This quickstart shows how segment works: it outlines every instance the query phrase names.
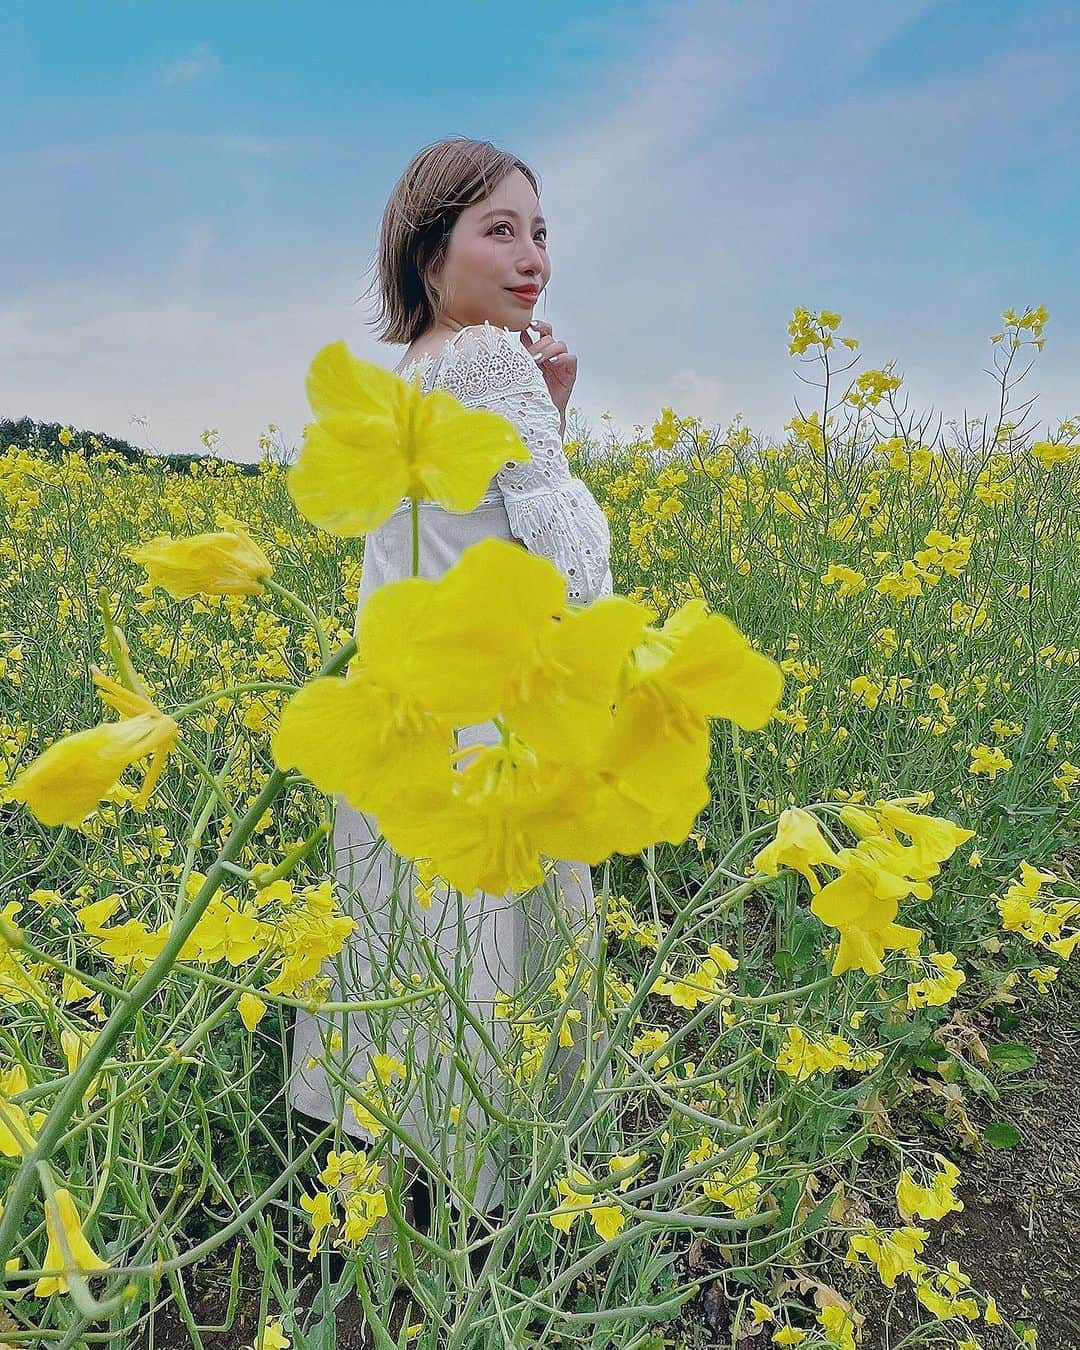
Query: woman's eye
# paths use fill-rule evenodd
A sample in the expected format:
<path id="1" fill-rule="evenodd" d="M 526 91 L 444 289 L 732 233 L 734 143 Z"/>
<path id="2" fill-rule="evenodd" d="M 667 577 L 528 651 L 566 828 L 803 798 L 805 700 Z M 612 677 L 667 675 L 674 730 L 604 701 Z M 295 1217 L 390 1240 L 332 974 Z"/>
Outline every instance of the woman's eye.
<path id="1" fill-rule="evenodd" d="M 546 244 L 547 238 L 547 231 L 545 227 L 537 231 L 537 235 L 542 235 Z M 504 222 L 495 226 L 494 230 L 505 228 L 513 228 L 508 223 Z"/>

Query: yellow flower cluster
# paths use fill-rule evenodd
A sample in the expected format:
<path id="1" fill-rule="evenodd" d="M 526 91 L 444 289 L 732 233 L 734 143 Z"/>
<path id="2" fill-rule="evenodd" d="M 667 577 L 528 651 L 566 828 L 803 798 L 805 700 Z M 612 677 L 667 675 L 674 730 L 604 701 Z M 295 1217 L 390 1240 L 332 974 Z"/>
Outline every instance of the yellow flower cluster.
<path id="1" fill-rule="evenodd" d="M 970 1280 L 951 1259 L 943 1270 L 933 1270 L 918 1258 L 930 1234 L 926 1229 L 909 1224 L 896 1229 L 886 1229 L 872 1223 L 859 1232 L 849 1235 L 845 1263 L 861 1266 L 860 1256 L 868 1258 L 887 1287 L 894 1287 L 898 1277 L 903 1274 L 912 1281 L 919 1301 L 939 1319 L 961 1318 L 971 1321 L 980 1315 L 979 1303 L 969 1293 Z M 917 1217 L 936 1220 L 953 1211 L 963 1211 L 964 1205 L 954 1194 L 960 1170 L 941 1154 L 934 1154 L 939 1169 L 926 1186 L 920 1184 L 908 1169 L 903 1169 L 896 1188 L 896 1201 L 899 1212 L 907 1220 Z M 986 1299 L 982 1314 L 988 1324 L 1000 1324 L 1002 1320 L 992 1297 Z"/>
<path id="2" fill-rule="evenodd" d="M 550 562 L 494 537 L 472 546 L 437 582 L 415 577 L 383 585 L 370 595 L 358 620 L 358 654 L 348 677 L 316 677 L 285 704 L 271 747 L 280 769 L 298 767 L 327 794 L 342 793 L 356 808 L 376 815 L 386 840 L 404 857 L 427 857 L 435 871 L 463 893 L 525 891 L 544 882 L 540 854 L 598 863 L 616 851 L 632 854 L 660 839 L 682 840 L 708 799 L 709 717 L 727 716 L 747 730 L 764 726 L 779 699 L 783 678 L 775 663 L 754 650 L 727 618 L 689 601 L 658 630 L 647 625 L 650 611 L 620 596 L 606 597 L 583 610 L 566 605 L 566 580 Z M 502 730 L 499 744 L 454 748 L 455 729 L 495 718 Z M 465 665 L 451 658 L 461 649 L 472 653 Z M 659 777 L 668 788 L 661 799 L 653 790 Z"/>
<path id="3" fill-rule="evenodd" d="M 328 1155 L 326 1165 L 318 1177 L 328 1189 L 311 1195 L 301 1194 L 300 1205 L 310 1215 L 313 1229 L 308 1250 L 309 1259 L 314 1259 L 319 1248 L 321 1235 L 324 1230 L 337 1227 L 334 1245 L 352 1244 L 361 1241 L 380 1218 L 388 1213 L 381 1163 L 369 1161 L 367 1152 L 346 1150 L 339 1153 L 331 1150 Z M 342 1204 L 343 1214 L 339 1223 L 335 1209 L 335 1200 Z"/>
<path id="4" fill-rule="evenodd" d="M 882 1052 L 865 1049 L 856 1051 L 841 1035 L 831 1035 L 822 1042 L 810 1039 L 799 1026 L 790 1026 L 785 1041 L 776 1057 L 775 1064 L 778 1069 L 799 1081 L 803 1081 L 817 1073 L 827 1073 L 839 1068 L 860 1072 L 869 1072 L 883 1060 Z"/>
<path id="5" fill-rule="evenodd" d="M 356 925 L 356 919 L 336 913 L 329 878 L 295 895 L 288 881 L 275 882 L 258 893 L 255 901 L 239 901 L 222 892 L 212 898 L 179 953 L 180 960 L 213 964 L 223 960 L 236 967 L 271 948 L 278 971 L 266 987 L 270 994 L 295 995 L 320 972 L 325 957 L 336 955 Z M 111 927 L 107 923 L 124 902 L 118 893 L 79 908 L 74 914 L 98 951 L 116 966 L 126 966 L 141 974 L 162 950 L 172 931 L 171 921 L 152 929 L 136 917 Z M 190 873 L 185 891 L 190 900 L 207 879 L 201 872 Z M 280 907 L 278 916 L 261 917 L 273 905 Z"/>
<path id="6" fill-rule="evenodd" d="M 950 1212 L 963 1210 L 964 1206 L 954 1193 L 960 1174 L 956 1165 L 940 1154 L 934 1154 L 935 1160 L 941 1169 L 934 1174 L 929 1186 L 921 1186 L 907 1168 L 903 1169 L 896 1188 L 896 1201 L 899 1212 L 908 1221 L 915 1217 L 933 1220 L 940 1219 Z"/>
<path id="7" fill-rule="evenodd" d="M 549 1215 L 551 1225 L 564 1233 L 569 1233 L 575 1222 L 583 1215 L 588 1215 L 596 1234 L 606 1242 L 617 1235 L 625 1225 L 625 1215 L 619 1204 L 597 1203 L 593 1198 L 592 1179 L 579 1168 L 573 1167 L 568 1174 L 557 1181 L 556 1190 L 564 1199 Z M 616 1173 L 631 1168 L 639 1170 L 645 1156 L 639 1152 L 632 1155 L 612 1155 L 609 1162 L 609 1172 Z M 618 1189 L 624 1191 L 632 1185 L 637 1175 L 636 1171 L 618 1180 Z"/>
<path id="8" fill-rule="evenodd" d="M 366 1103 L 376 1096 L 386 1110 L 393 1110 L 393 1104 L 388 1102 L 386 1096 L 381 1089 L 389 1085 L 396 1076 L 406 1082 L 408 1075 L 408 1068 L 400 1059 L 388 1054 L 376 1053 L 371 1056 L 371 1066 L 357 1089 L 350 1094 L 350 1108 L 359 1124 L 376 1138 L 385 1132 L 385 1126 L 369 1109 Z"/>
<path id="9" fill-rule="evenodd" d="M 655 950 L 659 945 L 662 936 L 655 921 L 642 922 L 638 921 L 624 895 L 610 898 L 607 909 L 607 925 L 609 932 L 624 940 Z"/>
<path id="10" fill-rule="evenodd" d="M 738 968 L 738 960 L 719 944 L 713 943 L 708 946 L 709 955 L 695 967 L 673 980 L 667 978 L 667 963 L 663 964 L 664 975 L 656 980 L 652 992 L 668 998 L 674 1006 L 692 1010 L 700 1004 L 714 1001 L 725 994 L 726 988 L 724 977 Z"/>
<path id="11" fill-rule="evenodd" d="M 824 838 L 813 814 L 798 806 L 787 809 L 779 818 L 776 837 L 751 860 L 754 871 L 775 877 L 781 864 L 797 871 L 807 879 L 814 897 L 809 908 L 820 920 L 840 931 L 840 940 L 832 968 L 834 975 L 856 967 L 871 975 L 884 971 L 883 955 L 887 949 L 917 950 L 923 931 L 894 923 L 900 899 L 910 894 L 925 901 L 933 893 L 927 879 L 940 872 L 940 864 L 975 833 L 944 818 L 919 815 L 904 803 L 926 801 L 919 797 L 887 801 L 879 798 L 872 811 L 848 804 L 840 809 L 840 818 L 860 839 L 858 847 L 835 850 Z M 825 865 L 838 869 L 840 875 L 822 888 L 813 867 Z M 907 835 L 912 842 L 905 846 L 897 834 Z"/>
<path id="12" fill-rule="evenodd" d="M 1055 873 L 1034 868 L 1025 859 L 1020 862 L 1021 878 L 1008 887 L 1004 896 L 998 899 L 997 906 L 1004 931 L 1018 933 L 1034 945 L 1042 946 L 1067 960 L 1080 944 L 1080 927 L 1065 937 L 1060 936 L 1067 921 L 1080 923 L 1080 900 L 1056 900 L 1046 908 L 1035 903 L 1041 896 L 1042 887 L 1060 880 Z"/>
<path id="13" fill-rule="evenodd" d="M 703 1177 L 701 1183 L 704 1194 L 711 1200 L 730 1208 L 737 1219 L 751 1216 L 760 1207 L 762 1191 L 760 1184 L 755 1180 L 759 1172 L 760 1154 L 753 1150 L 746 1159 L 732 1166 L 719 1168 Z M 706 1136 L 702 1136 L 701 1143 L 687 1154 L 687 1163 L 703 1161 L 716 1151 L 716 1144 Z"/>
<path id="14" fill-rule="evenodd" d="M 966 978 L 964 972 L 958 968 L 956 954 L 948 953 L 929 953 L 927 959 L 936 972 L 920 981 L 910 982 L 907 987 L 907 1007 L 912 1010 L 931 1005 L 940 1006 L 952 999 Z"/>

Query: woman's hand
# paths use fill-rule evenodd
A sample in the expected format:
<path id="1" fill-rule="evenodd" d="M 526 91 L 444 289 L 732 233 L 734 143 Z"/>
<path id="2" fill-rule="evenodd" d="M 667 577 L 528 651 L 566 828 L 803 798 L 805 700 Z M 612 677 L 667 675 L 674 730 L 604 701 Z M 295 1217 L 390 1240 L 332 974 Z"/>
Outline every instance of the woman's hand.
<path id="1" fill-rule="evenodd" d="M 541 334 L 534 343 L 527 329 L 520 333 L 521 342 L 537 361 L 553 403 L 560 413 L 564 425 L 571 392 L 576 380 L 578 359 L 575 355 L 569 353 L 566 344 L 554 339 L 552 326 L 543 320 L 534 320 L 529 326 Z"/>

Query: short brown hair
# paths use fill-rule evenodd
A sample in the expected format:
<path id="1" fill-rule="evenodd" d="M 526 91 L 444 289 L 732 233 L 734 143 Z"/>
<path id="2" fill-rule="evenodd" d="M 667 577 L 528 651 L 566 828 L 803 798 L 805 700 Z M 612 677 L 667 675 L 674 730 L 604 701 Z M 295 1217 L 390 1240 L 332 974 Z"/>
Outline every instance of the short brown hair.
<path id="1" fill-rule="evenodd" d="M 378 340 L 394 343 L 411 343 L 431 326 L 445 298 L 431 274 L 444 261 L 454 223 L 464 208 L 486 198 L 509 173 L 518 168 L 528 179 L 539 197 L 538 176 L 518 158 L 497 148 L 490 142 L 457 137 L 441 140 L 421 149 L 411 160 L 392 191 L 382 217 L 378 254 L 379 313 L 375 322 L 381 325 Z"/>

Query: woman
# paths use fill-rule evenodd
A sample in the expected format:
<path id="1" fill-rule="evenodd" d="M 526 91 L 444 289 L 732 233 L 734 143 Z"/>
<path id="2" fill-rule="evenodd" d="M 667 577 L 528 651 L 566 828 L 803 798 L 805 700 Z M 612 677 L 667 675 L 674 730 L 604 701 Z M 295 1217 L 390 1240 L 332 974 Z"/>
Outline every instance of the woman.
<path id="1" fill-rule="evenodd" d="M 395 187 L 383 216 L 379 252 L 382 340 L 410 343 L 396 373 L 454 394 L 465 406 L 495 410 L 513 423 L 532 456 L 527 463 L 506 462 L 473 512 L 454 514 L 431 502 L 420 502 L 419 575 L 435 580 L 454 564 L 468 546 L 489 536 L 512 540 L 555 563 L 567 580 L 568 600 L 583 605 L 612 592 L 609 525 L 587 486 L 570 474 L 561 440 L 578 361 L 544 321 L 531 324 L 533 307 L 550 280 L 551 265 L 535 176 L 525 164 L 488 143 L 455 138 L 434 143 L 416 155 Z M 437 961 L 501 1050 L 506 1020 L 491 1016 L 495 1000 L 523 989 L 544 990 L 566 948 L 551 917 L 556 902 L 591 963 L 598 947 L 590 869 L 583 863 L 556 862 L 547 885 L 525 896 L 461 895 L 447 888 L 417 898 L 415 870 L 385 845 L 374 819 L 337 797 L 335 863 L 342 906 L 358 923 L 339 961 L 326 967 L 335 980 L 329 999 L 391 998 L 415 971 L 428 984 Z M 392 1015 L 357 1013 L 333 1019 L 297 1011 L 289 1097 L 296 1109 L 322 1124 L 337 1119 L 348 1134 L 368 1144 L 372 1133 L 360 1124 L 340 1080 L 361 1085 L 377 1051 L 417 1067 L 401 1087 L 408 1099 L 394 1115 L 438 1162 L 445 1176 L 472 1174 L 476 1209 L 496 1216 L 505 1203 L 507 1175 L 502 1137 L 453 1057 L 455 1030 L 475 1083 L 513 1115 L 522 1113 L 473 1026 L 448 997 L 405 1005 Z M 411 575 L 412 540 L 408 498 L 366 541 L 358 610 L 375 587 Z M 563 1099 L 571 1092 L 583 1062 L 578 1044 L 555 1060 Z M 409 1158 L 414 1220 L 424 1227 L 431 1196 Z M 459 730 L 459 746 L 497 743 L 497 728 L 490 722 Z M 341 1035 L 341 1049 L 324 1050 L 334 1029 Z"/>

